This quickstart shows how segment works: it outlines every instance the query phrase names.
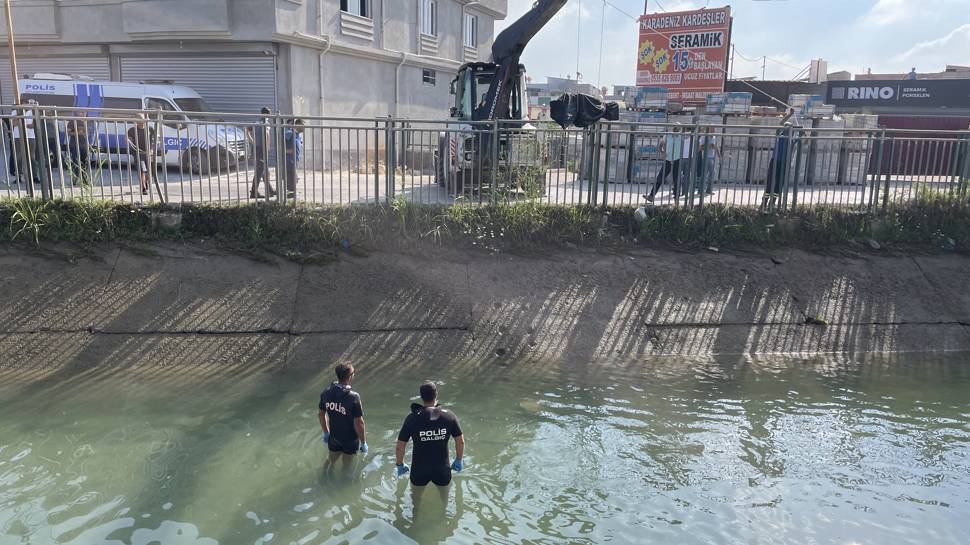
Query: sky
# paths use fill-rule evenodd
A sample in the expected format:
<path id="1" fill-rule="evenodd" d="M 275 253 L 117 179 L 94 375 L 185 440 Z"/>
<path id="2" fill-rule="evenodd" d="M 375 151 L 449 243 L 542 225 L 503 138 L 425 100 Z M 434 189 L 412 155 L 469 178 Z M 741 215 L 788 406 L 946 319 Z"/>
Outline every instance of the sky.
<path id="1" fill-rule="evenodd" d="M 768 56 L 766 79 L 790 80 L 814 58 L 826 59 L 830 72 L 844 70 L 862 74 L 870 67 L 874 73 L 906 73 L 913 67 L 922 72 L 941 72 L 947 64 L 970 65 L 970 0 L 736 0 L 731 5 L 734 21 L 733 40 L 736 50 L 734 77 L 762 77 L 763 57 Z M 644 0 L 608 0 L 605 9 L 603 0 L 568 0 L 567 5 L 529 44 L 522 59 L 533 81 L 542 82 L 547 77 L 575 77 L 578 63 L 583 82 L 604 86 L 634 84 L 638 36 L 636 17 L 643 13 Z M 658 12 L 723 6 L 728 4 L 701 0 L 648 0 L 649 11 Z M 532 0 L 509 0 L 509 17 L 496 23 L 497 33 L 532 7 Z M 602 28 L 602 65 L 600 54 Z"/>

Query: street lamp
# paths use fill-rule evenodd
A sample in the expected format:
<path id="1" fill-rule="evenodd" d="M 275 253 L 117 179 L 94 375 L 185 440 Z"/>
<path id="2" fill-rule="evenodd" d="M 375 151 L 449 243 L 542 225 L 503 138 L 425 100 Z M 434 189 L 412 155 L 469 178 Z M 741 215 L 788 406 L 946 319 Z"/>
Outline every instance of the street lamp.
<path id="1" fill-rule="evenodd" d="M 11 0 L 5 0 L 5 6 L 8 35 L 8 45 L 10 57 L 10 65 L 12 74 L 14 91 L 15 104 L 21 104 L 21 97 L 19 89 L 19 82 L 15 48 L 11 4 Z"/>

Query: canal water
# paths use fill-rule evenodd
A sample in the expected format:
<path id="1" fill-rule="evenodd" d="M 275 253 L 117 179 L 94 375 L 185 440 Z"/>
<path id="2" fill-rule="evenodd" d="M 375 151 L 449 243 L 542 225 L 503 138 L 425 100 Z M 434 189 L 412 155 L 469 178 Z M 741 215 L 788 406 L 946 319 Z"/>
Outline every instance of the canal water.
<path id="1" fill-rule="evenodd" d="M 363 396 L 371 452 L 349 465 L 326 466 L 317 419 L 317 395 L 331 379 L 331 370 L 210 379 L 166 373 L 151 377 L 83 374 L 18 385 L 0 385 L 0 543 L 176 545 L 453 543 L 458 544 L 668 543 L 675 544 L 967 544 L 970 535 L 970 361 L 908 356 L 864 361 L 796 360 L 656 361 L 637 365 L 572 369 L 512 365 L 478 369 L 357 364 L 356 388 Z M 459 414 L 467 442 L 466 470 L 457 477 L 444 500 L 433 487 L 415 499 L 406 481 L 393 475 L 393 447 L 397 432 L 422 379 L 439 379 L 442 403 Z"/>

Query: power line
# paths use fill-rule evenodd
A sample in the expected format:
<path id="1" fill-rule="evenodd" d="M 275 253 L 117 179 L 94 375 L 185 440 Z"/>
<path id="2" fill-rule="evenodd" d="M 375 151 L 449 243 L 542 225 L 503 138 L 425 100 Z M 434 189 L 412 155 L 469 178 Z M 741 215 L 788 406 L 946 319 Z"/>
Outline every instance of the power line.
<path id="1" fill-rule="evenodd" d="M 603 0 L 604 4 L 610 7 L 624 15 L 635 21 L 639 21 L 639 18 L 622 9 L 614 4 L 608 0 Z"/>
<path id="2" fill-rule="evenodd" d="M 801 70 L 802 67 L 795 66 L 773 58 L 764 56 L 761 58 L 792 69 Z M 738 51 L 735 45 L 735 53 L 744 60 L 750 62 L 759 62 L 758 59 L 752 59 L 747 57 Z"/>

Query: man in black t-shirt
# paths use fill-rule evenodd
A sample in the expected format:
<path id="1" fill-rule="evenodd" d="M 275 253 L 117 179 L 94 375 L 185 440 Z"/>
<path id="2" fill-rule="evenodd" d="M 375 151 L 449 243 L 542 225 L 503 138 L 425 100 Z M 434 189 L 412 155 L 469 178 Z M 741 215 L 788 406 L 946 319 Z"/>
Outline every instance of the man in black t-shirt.
<path id="1" fill-rule="evenodd" d="M 368 448 L 365 437 L 365 426 L 360 395 L 351 389 L 351 383 L 355 375 L 354 367 L 346 362 L 337 365 L 335 371 L 338 380 L 332 383 L 320 396 L 319 411 L 319 419 L 323 432 L 323 441 L 328 447 L 333 461 L 341 452 L 347 455 L 354 455 L 358 450 L 366 455 Z"/>
<path id="2" fill-rule="evenodd" d="M 428 382 L 419 387 L 423 404 L 412 404 L 411 413 L 406 418 L 399 434 L 396 449 L 397 474 L 401 476 L 411 471 L 410 480 L 414 486 L 422 487 L 433 481 L 439 487 L 449 486 L 452 476 L 452 470 L 459 473 L 463 468 L 464 440 L 458 418 L 450 411 L 440 408 L 437 403 L 437 389 L 434 383 Z M 413 440 L 412 461 L 412 469 L 403 463 L 406 445 L 409 440 Z M 449 466 L 449 453 L 448 442 L 451 437 L 455 437 L 456 455 L 454 462 Z"/>

